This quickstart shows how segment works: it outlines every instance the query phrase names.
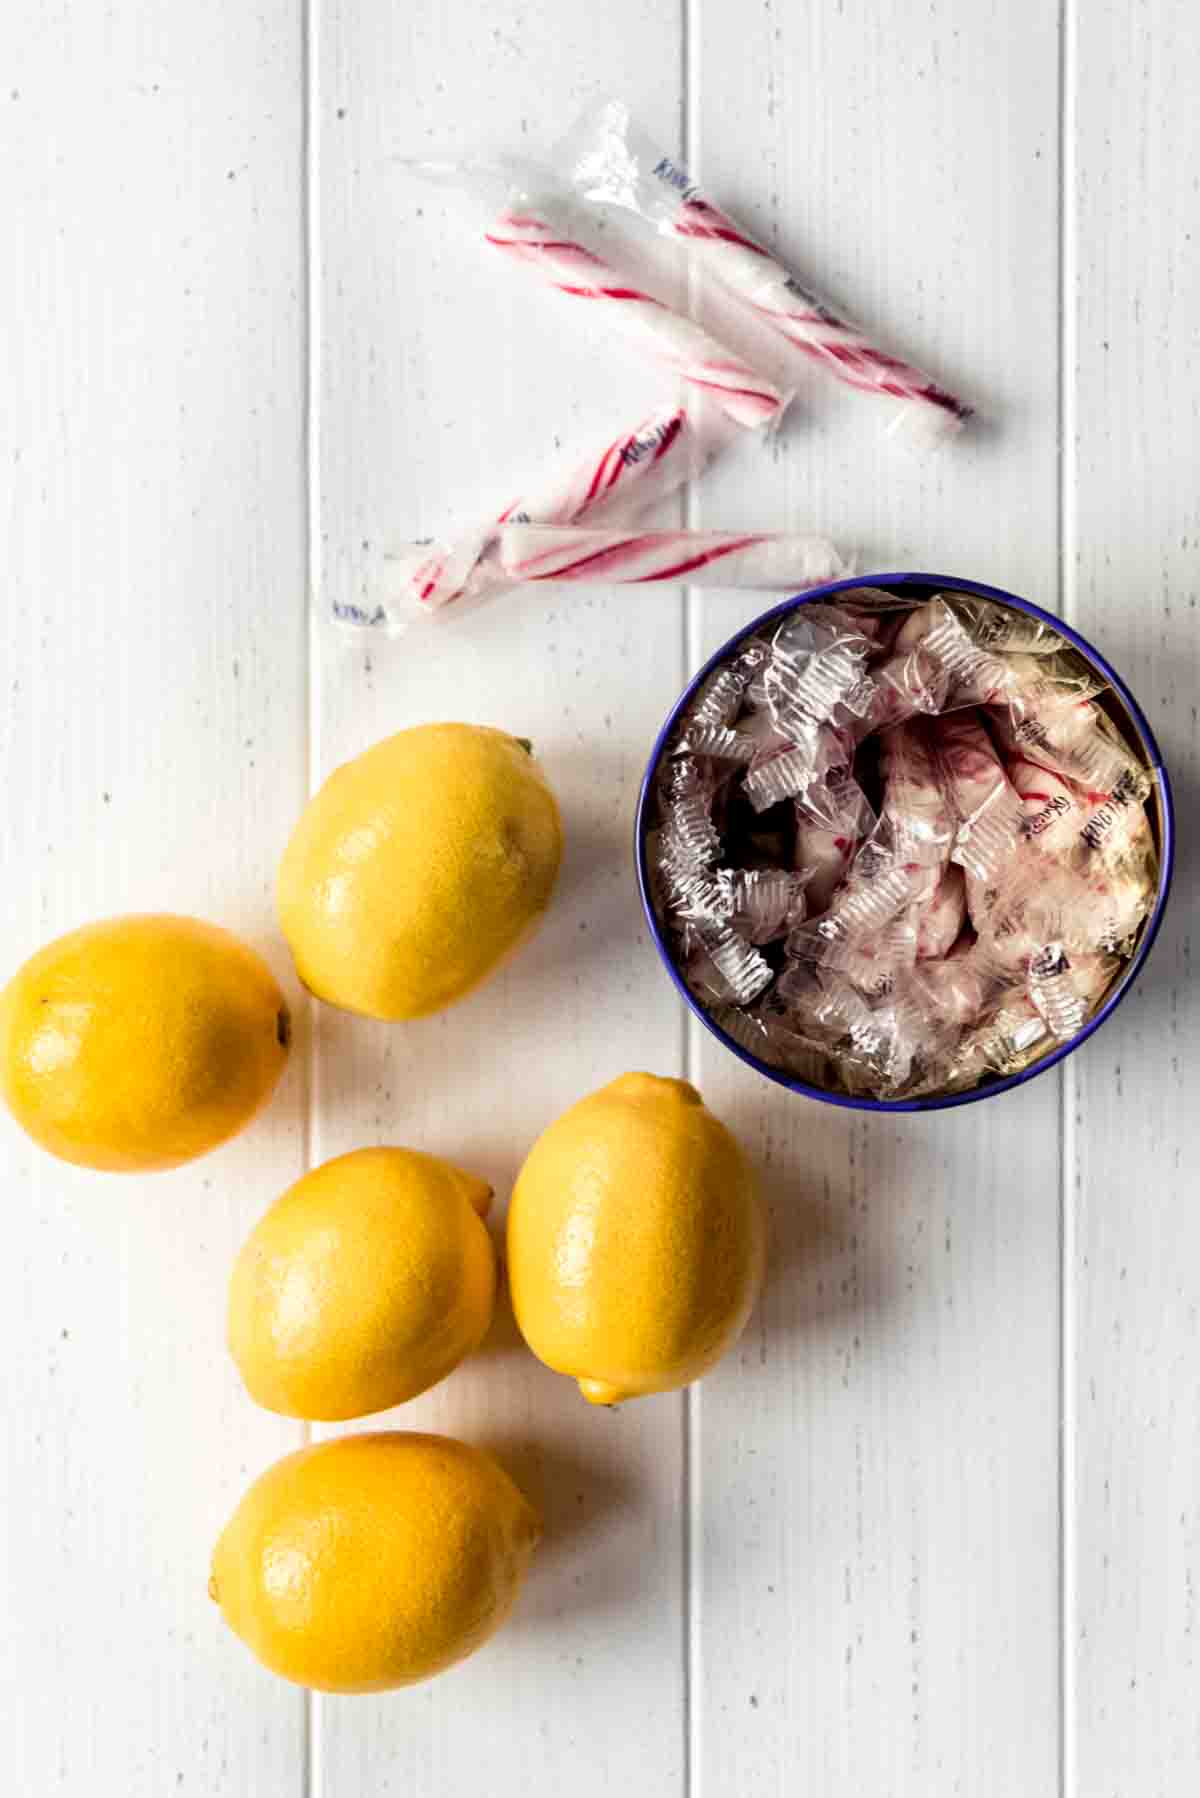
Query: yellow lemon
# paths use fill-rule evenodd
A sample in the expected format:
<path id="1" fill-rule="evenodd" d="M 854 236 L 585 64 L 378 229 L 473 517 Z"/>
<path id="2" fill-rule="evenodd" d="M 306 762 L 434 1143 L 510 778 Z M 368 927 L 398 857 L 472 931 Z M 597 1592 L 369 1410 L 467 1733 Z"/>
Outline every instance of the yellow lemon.
<path id="1" fill-rule="evenodd" d="M 496 1286 L 495 1254 L 483 1219 L 493 1194 L 484 1182 L 431 1155 L 403 1148 L 368 1148 L 336 1158 L 308 1173 L 271 1207 L 248 1238 L 235 1264 L 230 1289 L 228 1328 L 229 1346 L 251 1396 L 272 1411 L 313 1420 L 342 1420 L 389 1408 L 433 1386 L 480 1344 L 491 1322 Z"/>
<path id="2" fill-rule="evenodd" d="M 59 938 L 30 958 L 0 996 L 0 1081 L 12 1114 L 34 1140 L 63 1160 L 111 1172 L 171 1168 L 207 1152 L 238 1132 L 268 1099 L 285 1065 L 290 1038 L 288 1007 L 266 963 L 230 933 L 199 920 L 166 914 L 126 916 L 92 924 Z"/>
<path id="3" fill-rule="evenodd" d="M 381 742 L 333 774 L 304 812 L 283 857 L 278 883 L 278 912 L 302 981 L 319 997 L 346 1010 L 384 1019 L 406 1019 L 439 1010 L 471 991 L 521 941 L 548 905 L 562 858 L 562 830 L 557 802 L 525 744 L 496 729 L 450 723 L 411 728 Z"/>
<path id="4" fill-rule="evenodd" d="M 485 1451 L 438 1435 L 381 1431 L 331 1440 L 290 1455 L 268 1470 L 248 1491 L 215 1546 L 209 1590 L 228 1623 L 267 1668 L 299 1684 L 330 1692 L 376 1692 L 429 1678 L 475 1651 L 500 1627 L 512 1608 L 542 1528 L 537 1515 L 508 1476 Z"/>
<path id="5" fill-rule="evenodd" d="M 533 1147 L 518 1177 L 508 1217 L 507 1260 L 514 1314 L 527 1344 L 545 1364 L 577 1379 L 586 1399 L 604 1404 L 683 1386 L 699 1377 L 732 1345 L 745 1325 L 762 1281 L 765 1226 L 752 1172 L 732 1135 L 705 1107 L 697 1090 L 683 1081 L 632 1072 L 578 1103 L 548 1128 Z"/>

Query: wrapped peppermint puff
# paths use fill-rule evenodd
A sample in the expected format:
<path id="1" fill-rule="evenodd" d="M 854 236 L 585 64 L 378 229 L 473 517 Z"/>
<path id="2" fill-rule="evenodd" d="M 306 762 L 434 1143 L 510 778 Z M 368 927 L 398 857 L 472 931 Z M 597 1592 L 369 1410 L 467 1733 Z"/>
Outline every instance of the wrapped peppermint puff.
<path id="1" fill-rule="evenodd" d="M 883 819 L 889 825 L 896 857 L 914 877 L 910 884 L 912 899 L 927 899 L 936 888 L 949 861 L 955 830 L 954 812 L 939 765 L 936 742 L 925 720 L 914 720 L 891 727 L 882 734 L 880 768 L 884 789 Z"/>
<path id="2" fill-rule="evenodd" d="M 937 714 L 966 707 L 1005 702 L 1015 682 L 1014 662 L 985 645 L 941 594 L 915 610 L 898 631 L 890 656 L 872 676 L 876 696 L 866 716 L 871 728 L 882 728 L 918 714 Z"/>
<path id="3" fill-rule="evenodd" d="M 815 604 L 797 610 L 777 628 L 763 676 L 766 703 L 779 732 L 801 738 L 814 726 L 852 717 L 862 718 L 870 705 L 871 691 L 865 680 L 866 664 L 874 645 L 874 632 L 866 630 L 843 609 Z"/>
<path id="4" fill-rule="evenodd" d="M 662 823 L 660 831 L 658 860 L 664 880 L 681 881 L 716 863 L 722 855 L 722 838 L 714 821 L 714 803 L 718 789 L 718 779 L 702 769 L 702 765 L 694 756 L 684 753 L 675 757 L 664 772 L 661 803 Z"/>
<path id="5" fill-rule="evenodd" d="M 722 1003 L 750 1004 L 771 982 L 773 975 L 770 965 L 743 937 L 731 928 L 699 933 L 699 939 L 684 965 L 684 973 L 690 987 L 704 997 Z"/>
<path id="6" fill-rule="evenodd" d="M 1026 754 L 1010 758 L 1006 767 L 1023 806 L 1021 838 L 1041 856 L 1097 885 L 1114 876 L 1131 878 L 1153 888 L 1154 843 L 1143 801 L 1144 770 L 1120 772 L 1111 791 L 1094 793 L 1076 786 Z"/>
<path id="7" fill-rule="evenodd" d="M 979 714 L 965 711 L 938 718 L 933 728 L 944 779 L 957 820 L 951 859 L 965 870 L 969 905 L 973 888 L 985 888 L 1007 863 L 1015 848 L 1022 822 L 1022 805 Z"/>
<path id="8" fill-rule="evenodd" d="M 1099 684 L 1061 664 L 1061 658 L 1014 658 L 1014 684 L 1004 703 L 986 701 L 1000 750 L 1009 757 L 1027 756 L 1089 793 L 1100 795 L 1119 790 L 1138 794 L 1139 804 L 1150 792 L 1151 780 L 1147 770 L 1095 700 Z"/>
<path id="9" fill-rule="evenodd" d="M 1008 984 L 1007 977 L 998 975 L 977 952 L 974 942 L 961 936 L 949 952 L 941 957 L 920 961 L 905 978 L 896 1001 L 911 1019 L 913 1029 L 938 1042 L 956 1041 L 962 1029 L 984 1014 Z"/>
<path id="10" fill-rule="evenodd" d="M 1140 769 L 1121 772 L 1108 792 L 1087 795 L 1086 817 L 1078 833 L 1078 843 L 1082 853 L 1110 857 L 1149 850 L 1151 832 L 1144 808 L 1146 772 Z"/>
<path id="11" fill-rule="evenodd" d="M 1120 965 L 1115 957 L 1103 954 L 1070 955 L 1061 943 L 1046 944 L 1031 961 L 1027 977 L 1027 991 L 1030 1000 L 1052 1034 L 1060 1041 L 1070 1040 L 1082 1028 L 1096 1000 L 1109 986 Z"/>
<path id="12" fill-rule="evenodd" d="M 745 640 L 705 679 L 664 748 L 653 785 L 658 815 L 646 847 L 656 908 L 684 981 L 731 1039 L 765 1064 L 835 1092 L 897 1100 L 958 1091 L 1027 1066 L 1078 1034 L 1118 979 L 1156 902 L 1159 849 L 1144 803 L 1153 779 L 1138 750 L 1117 731 L 1090 666 L 1041 621 L 1014 622 L 990 602 L 944 592 L 916 600 L 868 589 L 795 609 Z"/>
<path id="13" fill-rule="evenodd" d="M 808 1040 L 775 1010 L 768 999 L 757 1005 L 744 1009 L 734 1005 L 720 1006 L 712 1012 L 713 1020 L 743 1049 L 760 1060 L 768 1062 L 815 1084 L 824 1084 L 829 1078 L 830 1059 L 827 1053 L 820 1045 Z"/>
<path id="14" fill-rule="evenodd" d="M 699 721 L 692 724 L 680 743 L 680 751 L 695 758 L 720 763 L 748 764 L 754 758 L 755 746 L 748 737 L 726 726 Z"/>
<path id="15" fill-rule="evenodd" d="M 826 777 L 823 805 L 829 816 L 828 823 L 815 822 L 797 802 L 794 866 L 806 875 L 808 909 L 813 913 L 825 912 L 834 893 L 844 880 L 861 844 L 876 827 L 877 819 L 861 787 L 848 771 L 837 769 Z"/>
<path id="16" fill-rule="evenodd" d="M 890 990 L 897 973 L 915 962 L 917 945 L 916 894 L 920 879 L 898 851 L 890 820 L 884 817 L 867 843 L 859 851 L 841 887 L 835 893 L 827 911 L 794 931 L 787 942 L 789 956 L 822 969 L 841 971 L 874 997 Z"/>
<path id="17" fill-rule="evenodd" d="M 849 746 L 844 735 L 828 724 L 798 722 L 794 734 L 780 735 L 780 725 L 773 719 L 773 739 L 756 753 L 742 784 L 742 792 L 756 812 L 762 813 L 786 800 L 795 801 L 798 811 L 818 824 L 832 826 L 836 821 L 841 781 L 848 777 Z"/>
<path id="18" fill-rule="evenodd" d="M 927 915 L 926 954 L 945 952 L 957 937 L 957 928 L 946 939 L 944 914 L 935 902 L 948 868 L 955 821 L 938 768 L 935 746 L 921 722 L 914 721 L 888 729 L 881 737 L 880 769 L 884 794 L 882 814 L 869 842 L 864 844 L 825 915 L 789 938 L 789 953 L 818 966 L 840 970 L 876 996 L 893 990 L 897 977 L 919 957 Z M 950 912 L 958 912 L 953 888 L 948 900 Z"/>
<path id="19" fill-rule="evenodd" d="M 870 1001 L 843 974 L 798 963 L 787 967 L 773 990 L 767 1013 L 778 1028 L 789 1027 L 804 1041 L 824 1050 L 854 1090 L 869 1090 L 872 1085 L 898 1086 L 907 1074 L 910 1059 L 891 1004 Z"/>
<path id="20" fill-rule="evenodd" d="M 981 647 L 999 652 L 1029 655 L 1044 655 L 1060 653 L 1064 646 L 1062 637 L 1048 624 L 1030 614 L 970 596 L 950 593 L 940 595 L 973 638 Z"/>
<path id="21" fill-rule="evenodd" d="M 994 955 L 1013 967 L 1029 965 L 1051 947 L 1069 947 L 1073 952 L 1127 950 L 1152 906 L 1157 882 L 1157 857 L 1141 794 L 1145 769 L 1134 776 L 1122 771 L 1111 794 L 1089 793 L 1020 751 L 1004 764 L 1022 811 L 1017 840 L 983 891 L 971 891 L 972 921 Z"/>
<path id="22" fill-rule="evenodd" d="M 906 616 L 893 636 L 888 655 L 873 668 L 868 689 L 869 701 L 862 715 L 859 731 L 862 737 L 922 714 L 934 716 L 944 709 L 948 693 L 948 682 L 945 670 L 926 650 L 924 645 L 934 622 L 934 615 L 929 607 L 921 607 Z"/>
<path id="23" fill-rule="evenodd" d="M 1020 835 L 1024 842 L 1033 844 L 1041 854 L 1061 858 L 1069 855 L 1075 844 L 1089 806 L 1083 794 L 1054 772 L 1026 755 L 1009 755 L 1005 770 L 1021 803 Z"/>
<path id="24" fill-rule="evenodd" d="M 916 955 L 918 962 L 938 961 L 947 956 L 962 934 L 967 914 L 965 880 L 962 868 L 949 863 L 942 871 L 936 884 L 918 913 Z"/>
<path id="25" fill-rule="evenodd" d="M 990 894 L 987 913 L 971 920 L 991 953 L 1010 967 L 1023 968 L 1047 945 L 1057 943 L 1078 954 L 1097 950 L 1128 955 L 1141 924 L 1153 908 L 1156 880 L 1150 866 L 1139 864 L 1081 871 L 1035 853 L 1018 856 Z"/>
<path id="26" fill-rule="evenodd" d="M 803 873 L 788 872 L 781 869 L 751 868 L 720 871 L 717 878 L 729 895 L 729 921 L 754 945 L 766 944 L 786 935 L 805 915 L 807 876 Z"/>
<path id="27" fill-rule="evenodd" d="M 1047 1026 L 1024 990 L 1012 988 L 980 1022 L 966 1029 L 943 1061 L 933 1061 L 921 1080 L 910 1088 L 908 1096 L 960 1092 L 975 1087 L 990 1076 L 1007 1076 L 1023 1071 L 1039 1059 L 1054 1043 Z"/>

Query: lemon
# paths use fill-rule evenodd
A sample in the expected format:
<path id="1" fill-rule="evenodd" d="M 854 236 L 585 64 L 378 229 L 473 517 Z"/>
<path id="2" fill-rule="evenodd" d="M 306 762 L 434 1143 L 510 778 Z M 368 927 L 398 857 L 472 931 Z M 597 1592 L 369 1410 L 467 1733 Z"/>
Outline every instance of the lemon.
<path id="1" fill-rule="evenodd" d="M 491 1322 L 496 1286 L 495 1255 L 484 1219 L 492 1194 L 486 1183 L 433 1156 L 401 1148 L 380 1147 L 343 1155 L 309 1172 L 271 1207 L 248 1238 L 235 1264 L 230 1288 L 228 1334 L 231 1351 L 252 1398 L 275 1412 L 317 1421 L 359 1417 L 404 1402 L 436 1383 L 480 1344 Z"/>
<path id="2" fill-rule="evenodd" d="M 508 1272 L 514 1311 L 521 1332 L 534 1354 L 555 1370 L 576 1377 L 586 1399 L 603 1404 L 683 1386 L 699 1377 L 732 1345 L 746 1323 L 762 1281 L 765 1223 L 752 1172 L 734 1139 L 686 1082 L 632 1072 L 573 1106 L 542 1134 L 521 1170 L 511 1201 L 507 1236 Z"/>
<path id="3" fill-rule="evenodd" d="M 64 1160 L 112 1172 L 171 1168 L 208 1151 L 238 1132 L 270 1096 L 286 1062 L 290 1035 L 288 1010 L 282 993 L 263 960 L 228 932 L 202 921 L 173 915 L 133 915 L 91 924 L 53 941 L 27 961 L 0 996 L 0 1085 L 15 1118 L 35 1141 Z"/>
<path id="4" fill-rule="evenodd" d="M 471 991 L 523 939 L 548 904 L 563 854 L 558 804 L 525 744 L 496 729 L 450 723 L 415 727 L 386 739 L 334 773 L 304 812 L 283 856 L 277 887 L 279 916 L 302 980 L 317 996 L 346 1010 L 384 1019 L 411 1018 L 441 1009 Z"/>
<path id="5" fill-rule="evenodd" d="M 499 1628 L 512 1608 L 540 1533 L 540 1520 L 511 1480 L 485 1451 L 438 1435 L 381 1431 L 328 1441 L 290 1455 L 268 1470 L 248 1491 L 215 1546 L 209 1590 L 228 1623 L 267 1668 L 299 1684 L 330 1692 L 376 1692 L 429 1678 L 475 1651 Z"/>

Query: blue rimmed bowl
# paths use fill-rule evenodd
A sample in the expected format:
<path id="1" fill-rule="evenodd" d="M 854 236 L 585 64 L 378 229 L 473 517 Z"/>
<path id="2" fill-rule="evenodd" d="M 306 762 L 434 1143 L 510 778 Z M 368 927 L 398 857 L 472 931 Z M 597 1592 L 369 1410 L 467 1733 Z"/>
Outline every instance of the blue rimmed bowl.
<path id="1" fill-rule="evenodd" d="M 759 615 L 722 646 L 698 672 L 677 701 L 657 737 L 643 779 L 636 816 L 635 857 L 642 904 L 656 948 L 674 985 L 699 1021 L 732 1054 L 770 1080 L 794 1092 L 840 1107 L 877 1112 L 911 1112 L 943 1109 L 991 1098 L 1042 1074 L 1079 1048 L 1111 1016 L 1140 974 L 1160 927 L 1172 880 L 1174 857 L 1174 816 L 1170 781 L 1152 730 L 1129 688 L 1098 650 L 1063 620 L 1015 594 L 971 580 L 927 573 L 903 572 L 865 575 L 830 583 L 785 601 Z M 1128 740 L 1140 749 L 1154 782 L 1148 808 L 1159 851 L 1159 878 L 1154 907 L 1144 923 L 1133 955 L 1099 1008 L 1076 1035 L 1019 1072 L 991 1079 L 968 1091 L 895 1100 L 871 1099 L 813 1085 L 763 1061 L 738 1044 L 717 1024 L 687 987 L 674 960 L 670 943 L 653 905 L 646 841 L 653 821 L 655 776 L 669 740 L 702 683 L 739 650 L 743 642 L 803 606 L 864 587 L 881 588 L 917 604 L 939 592 L 956 592 L 992 601 L 1041 621 L 1072 645 L 1106 685 L 1105 707 Z"/>

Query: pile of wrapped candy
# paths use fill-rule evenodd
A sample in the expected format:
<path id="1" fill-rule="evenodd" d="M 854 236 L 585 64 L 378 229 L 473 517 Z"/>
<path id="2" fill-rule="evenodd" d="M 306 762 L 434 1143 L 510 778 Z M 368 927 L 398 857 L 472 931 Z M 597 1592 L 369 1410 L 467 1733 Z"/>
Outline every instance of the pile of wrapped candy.
<path id="1" fill-rule="evenodd" d="M 1146 806 L 1152 774 L 1105 709 L 1103 688 L 1087 661 L 1046 625 L 1019 610 L 949 591 L 918 602 L 877 589 L 854 588 L 830 604 L 803 604 L 741 644 L 703 683 L 666 744 L 655 775 L 657 817 L 645 844 L 655 906 L 685 982 L 717 1025 L 760 1061 L 828 1090 L 888 1100 L 951 1093 L 1024 1068 L 1077 1034 L 1117 979 L 1156 900 L 1157 848 Z"/>

